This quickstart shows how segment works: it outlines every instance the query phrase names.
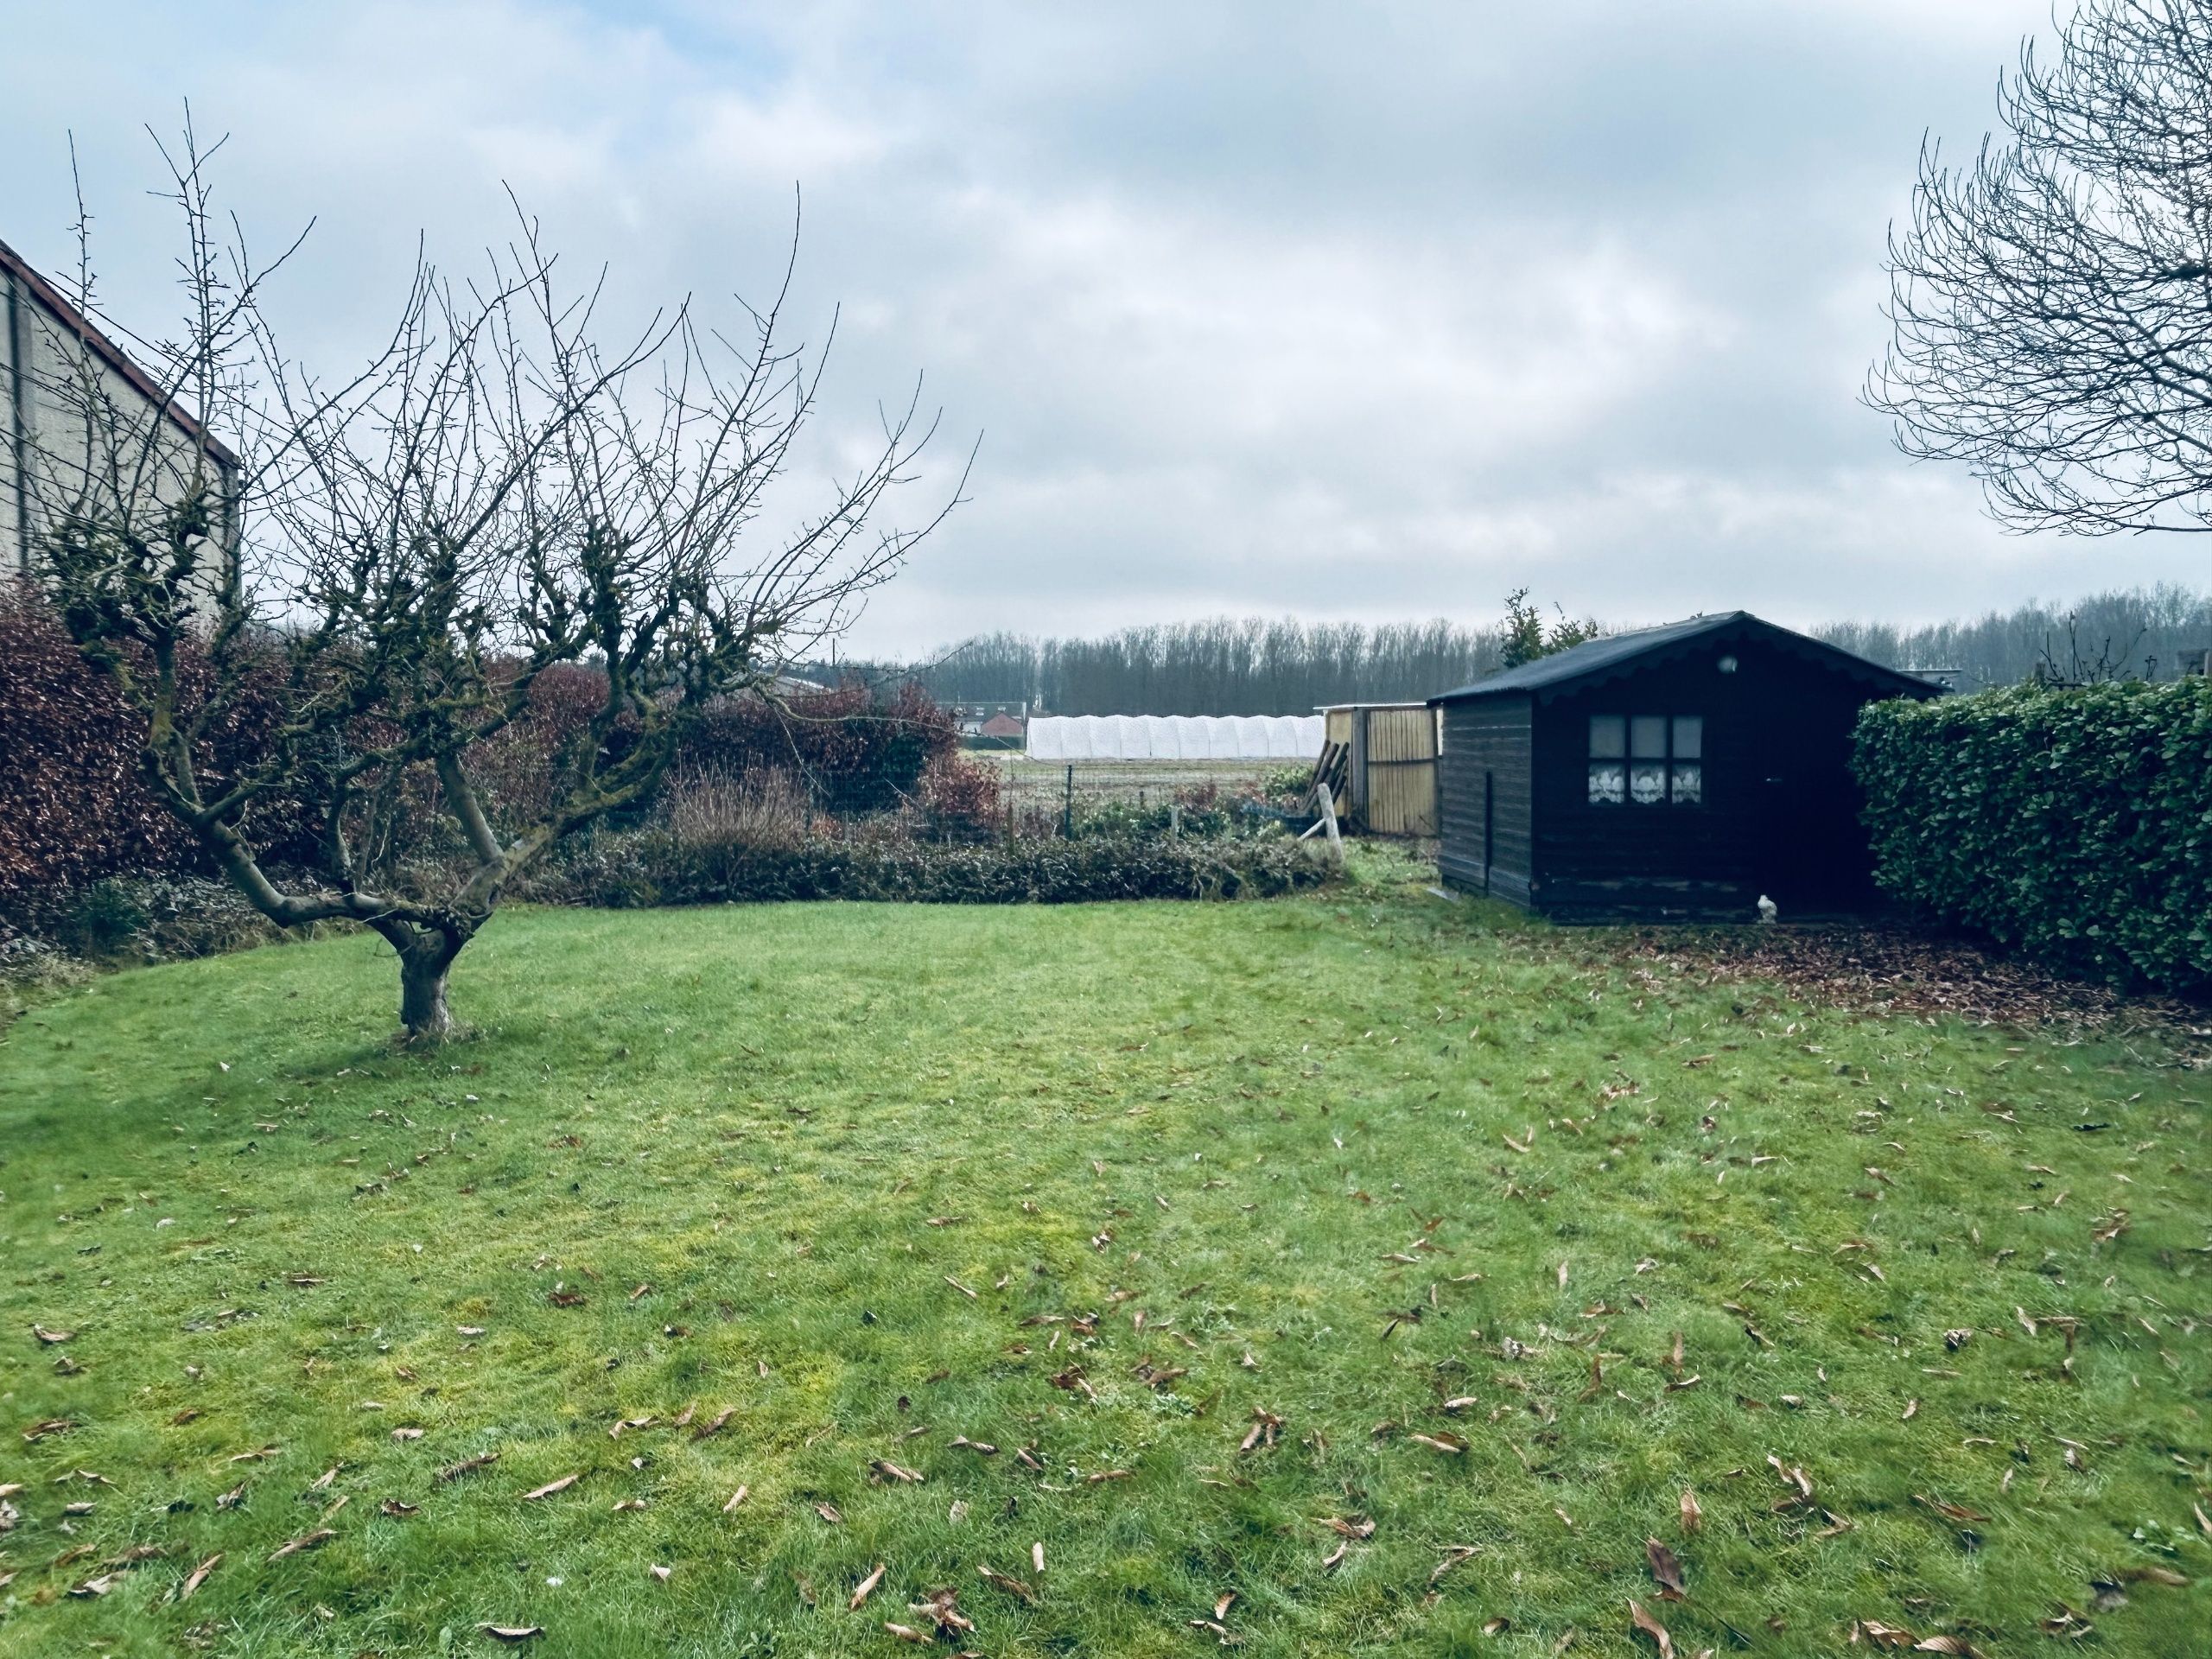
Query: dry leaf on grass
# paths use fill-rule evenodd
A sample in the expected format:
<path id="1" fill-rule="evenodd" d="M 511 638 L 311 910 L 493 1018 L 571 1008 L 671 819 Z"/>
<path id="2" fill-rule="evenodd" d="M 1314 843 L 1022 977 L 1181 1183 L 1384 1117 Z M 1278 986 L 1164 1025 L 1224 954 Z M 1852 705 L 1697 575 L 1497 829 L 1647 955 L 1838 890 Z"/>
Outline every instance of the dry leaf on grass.
<path id="1" fill-rule="evenodd" d="M 1023 1581 L 995 1571 L 988 1565 L 979 1565 L 978 1576 L 995 1587 L 1011 1594 L 1026 1603 L 1033 1604 L 1036 1599 L 1033 1588 Z"/>
<path id="2" fill-rule="evenodd" d="M 181 1601 L 188 1599 L 194 1595 L 224 1558 L 223 1552 L 217 1552 L 200 1562 L 183 1580 L 177 1593 L 177 1599 Z"/>
<path id="3" fill-rule="evenodd" d="M 1693 1489 L 1685 1488 L 1680 1497 L 1680 1511 L 1681 1529 L 1687 1535 L 1695 1534 L 1699 1530 L 1702 1518 L 1702 1510 Z"/>
<path id="4" fill-rule="evenodd" d="M 1445 1556 L 1431 1572 L 1428 1581 L 1433 1586 L 1453 1569 L 1478 1554 L 1478 1547 L 1464 1545 L 1447 1546 Z"/>
<path id="5" fill-rule="evenodd" d="M 56 1345 L 73 1340 L 77 1333 L 74 1330 L 51 1330 L 35 1323 L 30 1327 L 36 1340 L 42 1345 Z"/>
<path id="6" fill-rule="evenodd" d="M 880 1562 L 860 1583 L 851 1593 L 849 1602 L 849 1611 L 856 1611 L 879 1586 L 886 1575 L 887 1565 Z"/>
<path id="7" fill-rule="evenodd" d="M 1855 1644 L 1862 1636 L 1874 1647 L 1892 1650 L 1910 1649 L 1917 1640 L 1910 1630 L 1878 1620 L 1865 1619 L 1853 1621 L 1851 1641 Z"/>
<path id="8" fill-rule="evenodd" d="M 581 1473 L 572 1473 L 552 1481 L 522 1495 L 521 1501 L 537 1501 L 559 1493 L 574 1485 L 581 1478 Z"/>
<path id="9" fill-rule="evenodd" d="M 1648 1538 L 1646 1545 L 1647 1560 L 1649 1567 L 1663 1599 L 1673 1601 L 1681 1601 L 1687 1599 L 1681 1562 L 1672 1550 L 1656 1538 Z"/>
<path id="10" fill-rule="evenodd" d="M 730 1498 L 722 1507 L 722 1512 L 726 1514 L 733 1512 L 747 1501 L 749 1491 L 749 1487 L 741 1484 L 734 1491 Z"/>
<path id="11" fill-rule="evenodd" d="M 1674 1659 L 1674 1647 L 1671 1637 L 1664 1626 L 1649 1614 L 1637 1601 L 1630 1599 L 1628 1606 L 1633 1629 L 1651 1637 L 1656 1644 L 1661 1659 Z"/>
<path id="12" fill-rule="evenodd" d="M 499 1453 L 495 1451 L 473 1456 L 437 1470 L 435 1478 L 441 1483 L 449 1482 L 468 1473 L 482 1469 L 498 1461 Z"/>
<path id="13" fill-rule="evenodd" d="M 282 1559 L 318 1548 L 337 1535 L 334 1529 L 321 1528 L 287 1541 L 272 1553 L 267 1560 L 271 1563 Z"/>

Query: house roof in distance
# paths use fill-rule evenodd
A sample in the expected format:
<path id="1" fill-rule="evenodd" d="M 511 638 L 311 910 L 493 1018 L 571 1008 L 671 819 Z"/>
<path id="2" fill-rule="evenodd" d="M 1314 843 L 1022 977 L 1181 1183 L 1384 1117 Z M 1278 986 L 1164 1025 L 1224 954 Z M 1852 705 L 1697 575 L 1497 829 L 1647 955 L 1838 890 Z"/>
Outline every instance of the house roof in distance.
<path id="1" fill-rule="evenodd" d="M 1819 640 L 1765 621 L 1738 609 L 1605 636 L 1500 672 L 1430 699 L 1440 702 L 1507 693 L 1550 694 L 1642 667 L 1650 660 L 1730 638 L 1756 638 L 1780 646 L 1832 671 L 1884 687 L 1895 696 L 1938 696 L 1943 688 L 1926 679 L 1885 666 Z"/>
<path id="2" fill-rule="evenodd" d="M 224 467 L 235 467 L 238 461 L 234 453 L 188 412 L 164 394 L 149 374 L 14 250 L 0 241 L 0 269 L 13 276 L 62 328 L 73 334 L 149 403 L 161 405 L 169 420 L 205 451 L 205 454 Z"/>

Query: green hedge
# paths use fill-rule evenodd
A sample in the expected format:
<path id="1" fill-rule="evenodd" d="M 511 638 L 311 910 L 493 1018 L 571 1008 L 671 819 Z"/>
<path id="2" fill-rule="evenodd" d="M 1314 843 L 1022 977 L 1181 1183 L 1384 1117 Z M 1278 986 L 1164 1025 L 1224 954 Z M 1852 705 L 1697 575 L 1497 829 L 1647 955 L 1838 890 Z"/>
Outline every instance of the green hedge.
<path id="1" fill-rule="evenodd" d="M 977 904 L 1274 896 L 1321 884 L 1329 870 L 1309 849 L 1285 837 L 1208 841 L 1103 838 L 1004 842 L 976 847 L 906 842 L 880 843 L 804 842 L 793 847 L 684 846 L 663 833 L 641 832 L 603 836 L 582 844 L 530 882 L 525 896 L 543 900 L 627 907 L 757 901 L 842 899 Z"/>
<path id="2" fill-rule="evenodd" d="M 2212 679 L 2195 677 L 2162 683 L 2126 683 L 2069 689 L 2018 687 L 1922 703 L 1887 702 L 1869 706 L 1858 725 L 1855 758 L 1880 886 L 1923 912 L 1981 931 L 2062 969 L 2117 981 L 2181 990 L 2212 982 Z"/>

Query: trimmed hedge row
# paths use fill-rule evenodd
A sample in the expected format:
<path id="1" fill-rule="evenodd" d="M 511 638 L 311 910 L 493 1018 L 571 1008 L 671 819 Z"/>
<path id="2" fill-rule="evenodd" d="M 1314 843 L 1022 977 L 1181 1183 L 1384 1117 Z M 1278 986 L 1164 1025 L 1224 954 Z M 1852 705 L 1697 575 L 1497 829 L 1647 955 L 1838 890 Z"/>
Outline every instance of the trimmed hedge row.
<path id="1" fill-rule="evenodd" d="M 1858 724 L 1854 766 L 1865 793 L 1878 882 L 1917 910 L 2019 946 L 2056 968 L 2119 982 L 2184 990 L 2212 982 L 2212 679 L 2196 676 L 2160 684 L 2133 682 L 2065 689 L 2024 686 L 1921 703 L 1871 704 Z"/>
<path id="2" fill-rule="evenodd" d="M 1201 841 L 1109 838 L 1003 842 L 976 847 L 918 842 L 804 842 L 793 847 L 685 846 L 663 833 L 645 831 L 603 836 L 578 846 L 530 883 L 525 896 L 541 900 L 620 907 L 832 899 L 962 904 L 1065 903 L 1136 899 L 1224 899 L 1274 896 L 1320 885 L 1329 871 L 1308 849 L 1286 838 Z"/>

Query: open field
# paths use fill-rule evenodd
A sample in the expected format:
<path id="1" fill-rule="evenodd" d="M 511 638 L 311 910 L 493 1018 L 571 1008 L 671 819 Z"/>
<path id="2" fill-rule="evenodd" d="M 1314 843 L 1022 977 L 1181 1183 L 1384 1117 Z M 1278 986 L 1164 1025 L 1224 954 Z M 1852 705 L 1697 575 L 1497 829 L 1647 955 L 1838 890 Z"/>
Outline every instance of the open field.
<path id="1" fill-rule="evenodd" d="M 482 1037 L 430 1058 L 387 1050 L 393 975 L 368 940 L 345 939 L 114 976 L 16 1020 L 0 1053 L 0 1478 L 15 1523 L 0 1539 L 0 1654 L 404 1655 L 498 1651 L 480 1624 L 542 1628 L 533 1655 L 893 1655 L 933 1630 L 932 1594 L 958 1592 L 940 1650 L 1011 1655 L 1411 1654 L 1654 1654 L 1630 1624 L 1632 1598 L 1683 1654 L 1836 1655 L 1882 1624 L 2000 1656 L 2070 1649 L 2037 1626 L 2069 1615 L 2094 1623 L 2082 1652 L 2170 1656 L 2212 1650 L 2209 1081 L 2146 1046 L 1810 1012 L 1776 990 L 1594 934 L 1557 934 L 1372 876 L 1353 891 L 1283 903 L 976 909 L 847 906 L 503 916 L 461 962 L 454 998 Z M 1679 1557 L 1687 1600 L 1662 1600 L 1645 1541 Z"/>

